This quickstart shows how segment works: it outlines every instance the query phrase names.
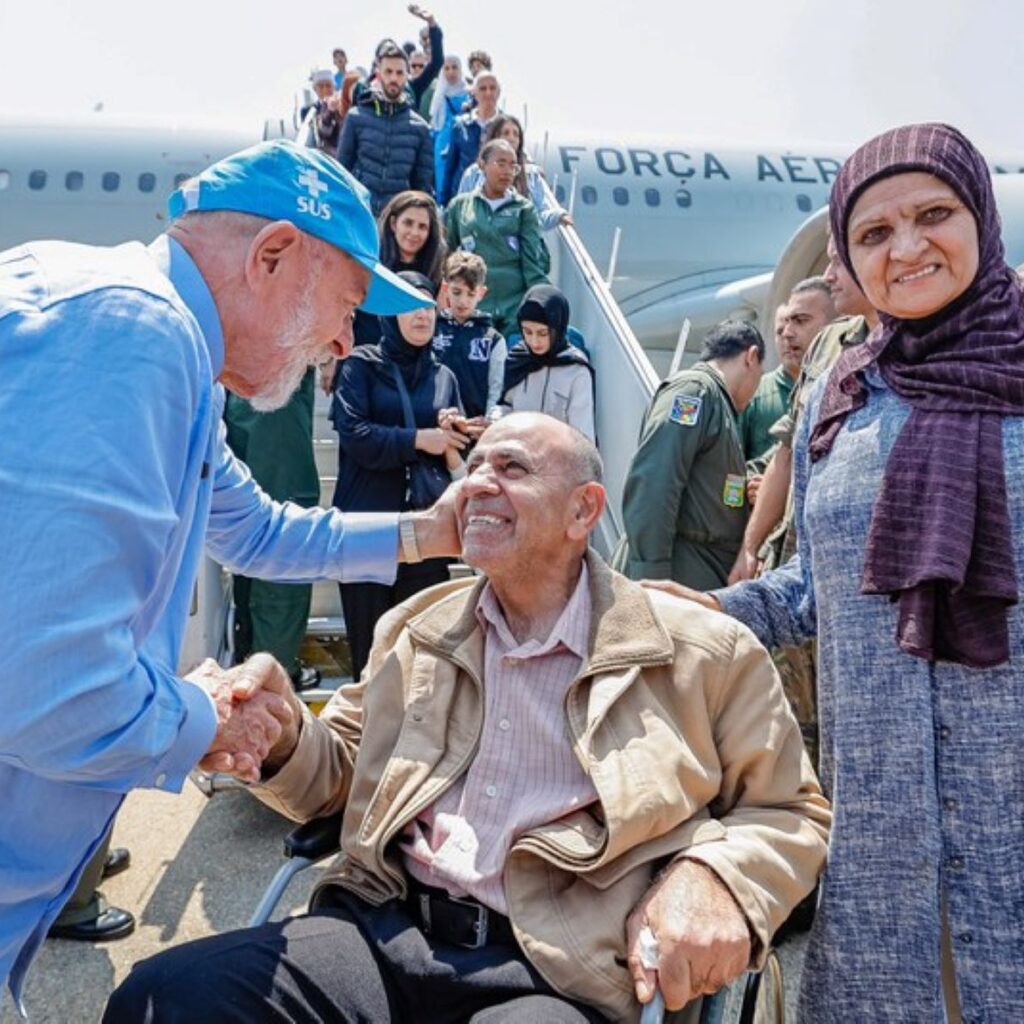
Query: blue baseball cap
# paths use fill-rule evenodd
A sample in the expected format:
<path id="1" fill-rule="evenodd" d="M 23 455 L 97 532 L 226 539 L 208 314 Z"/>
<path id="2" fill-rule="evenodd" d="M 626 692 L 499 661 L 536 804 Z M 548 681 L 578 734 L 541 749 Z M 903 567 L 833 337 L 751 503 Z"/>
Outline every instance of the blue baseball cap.
<path id="1" fill-rule="evenodd" d="M 229 210 L 293 223 L 297 227 L 347 253 L 371 273 L 370 287 L 360 308 L 375 315 L 393 315 L 432 305 L 432 301 L 380 263 L 377 225 L 370 208 L 369 193 L 345 168 L 324 153 L 284 140 L 266 141 L 216 162 L 173 192 L 167 204 L 171 222 L 191 211 Z"/>

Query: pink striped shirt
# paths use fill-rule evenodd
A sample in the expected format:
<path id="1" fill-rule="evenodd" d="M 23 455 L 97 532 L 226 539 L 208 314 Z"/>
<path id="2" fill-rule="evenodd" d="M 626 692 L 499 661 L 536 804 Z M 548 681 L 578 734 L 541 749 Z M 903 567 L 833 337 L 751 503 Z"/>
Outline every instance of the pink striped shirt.
<path id="1" fill-rule="evenodd" d="M 596 801 L 596 791 L 575 755 L 564 706 L 565 696 L 586 658 L 591 616 L 587 569 L 584 565 L 575 591 L 547 639 L 518 644 L 510 632 L 498 600 L 488 584 L 482 592 L 475 612 L 485 633 L 484 693 L 484 722 L 477 755 L 465 775 L 407 827 L 401 846 L 408 872 L 421 883 L 444 888 L 453 896 L 470 896 L 500 913 L 508 913 L 502 876 L 508 852 L 519 836 Z"/>

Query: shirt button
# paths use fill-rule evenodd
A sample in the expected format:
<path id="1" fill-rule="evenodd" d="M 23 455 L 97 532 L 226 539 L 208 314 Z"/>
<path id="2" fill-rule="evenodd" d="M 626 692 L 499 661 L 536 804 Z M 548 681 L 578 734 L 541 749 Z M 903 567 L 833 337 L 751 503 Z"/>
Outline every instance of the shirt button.
<path id="1" fill-rule="evenodd" d="M 953 798 L 948 798 L 944 800 L 943 805 L 945 810 L 951 812 L 956 811 L 959 805 L 957 800 Z"/>
<path id="2" fill-rule="evenodd" d="M 497 787 L 492 784 L 487 786 L 484 792 L 487 797 L 492 798 L 497 795 Z"/>
<path id="3" fill-rule="evenodd" d="M 940 739 L 945 740 L 949 740 L 951 733 L 950 727 L 944 725 L 939 728 L 939 735 Z"/>
<path id="4" fill-rule="evenodd" d="M 417 723 L 422 722 L 423 718 L 423 714 L 418 712 L 412 714 L 412 720 Z"/>
<path id="5" fill-rule="evenodd" d="M 972 934 L 969 932 L 963 932 L 958 936 L 958 940 L 963 944 L 969 944 L 972 942 L 973 938 Z"/>
<path id="6" fill-rule="evenodd" d="M 954 856 L 950 858 L 949 863 L 952 868 L 958 870 L 962 869 L 964 865 L 964 859 L 960 856 Z"/>
<path id="7" fill-rule="evenodd" d="M 511 722 L 507 719 L 502 719 L 499 723 L 499 728 L 503 731 L 508 731 L 511 727 Z"/>
<path id="8" fill-rule="evenodd" d="M 161 773 L 156 777 L 155 782 L 157 787 L 163 787 L 167 781 L 167 777 L 166 773 Z"/>

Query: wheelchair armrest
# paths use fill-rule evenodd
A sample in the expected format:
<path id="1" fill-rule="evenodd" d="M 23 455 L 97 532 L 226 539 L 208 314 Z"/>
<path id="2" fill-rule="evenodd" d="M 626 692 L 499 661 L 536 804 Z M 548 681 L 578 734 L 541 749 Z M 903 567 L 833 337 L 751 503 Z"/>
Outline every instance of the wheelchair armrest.
<path id="1" fill-rule="evenodd" d="M 285 857 L 303 857 L 315 861 L 340 851 L 340 835 L 343 812 L 337 812 L 332 815 L 311 820 L 299 826 L 286 836 L 284 842 Z"/>

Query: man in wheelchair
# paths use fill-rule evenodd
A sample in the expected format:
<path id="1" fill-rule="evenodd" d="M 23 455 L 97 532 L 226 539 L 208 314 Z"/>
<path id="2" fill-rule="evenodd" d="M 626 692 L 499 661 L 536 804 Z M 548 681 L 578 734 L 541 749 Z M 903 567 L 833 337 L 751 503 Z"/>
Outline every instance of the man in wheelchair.
<path id="1" fill-rule="evenodd" d="M 670 1010 L 717 989 L 764 959 L 774 931 L 814 886 L 824 862 L 830 816 L 769 655 L 736 620 L 639 586 L 612 571 L 588 549 L 588 536 L 605 510 L 600 457 L 584 435 L 542 414 L 514 414 L 491 426 L 471 454 L 457 505 L 464 560 L 484 574 L 422 591 L 382 619 L 363 679 L 340 690 L 317 719 L 295 699 L 296 723 L 272 750 L 253 795 L 297 821 L 343 812 L 340 857 L 318 887 L 307 916 L 185 944 L 138 964 L 112 998 L 104 1020 L 160 1022 L 343 1021 L 522 1022 L 634 1021 L 658 984 Z M 643 966 L 640 934 L 646 925 L 658 940 L 657 971 Z M 265 684 L 291 695 L 285 673 Z"/>

